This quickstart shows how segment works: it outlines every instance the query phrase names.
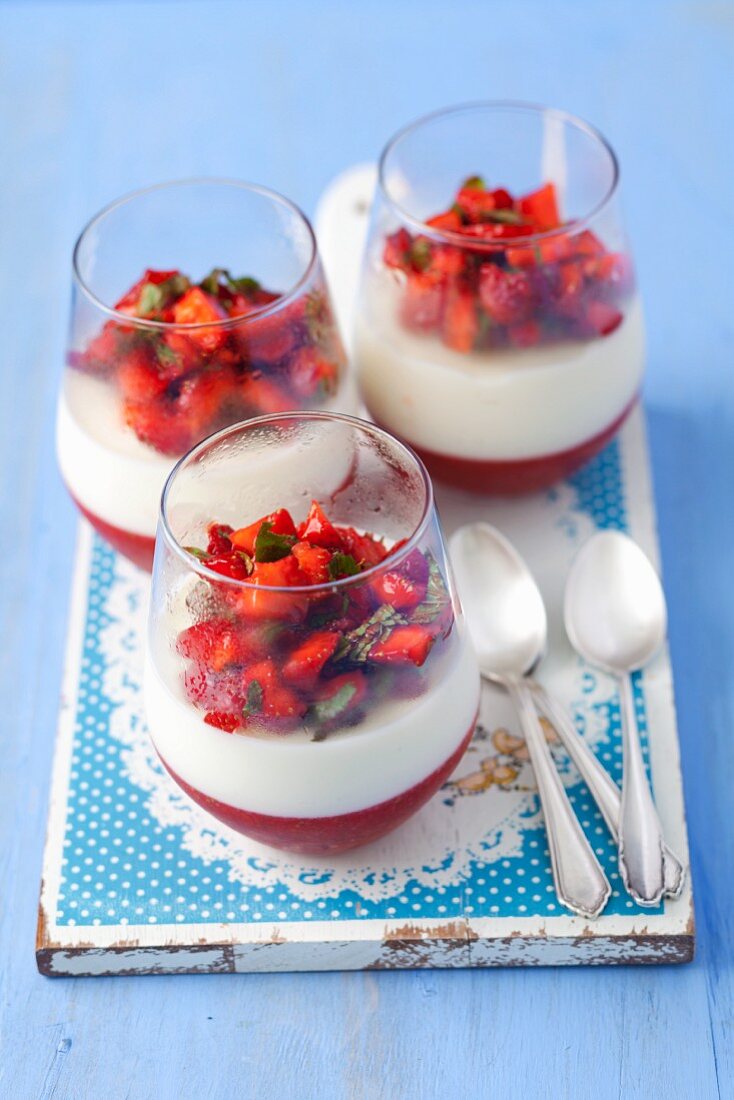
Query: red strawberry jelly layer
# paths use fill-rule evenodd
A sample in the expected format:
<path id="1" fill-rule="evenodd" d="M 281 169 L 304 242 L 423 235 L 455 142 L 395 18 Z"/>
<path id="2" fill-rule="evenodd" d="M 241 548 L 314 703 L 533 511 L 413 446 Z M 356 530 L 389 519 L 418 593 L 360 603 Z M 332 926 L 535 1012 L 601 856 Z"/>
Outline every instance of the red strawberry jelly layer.
<path id="1" fill-rule="evenodd" d="M 611 441 L 626 419 L 636 402 L 636 396 L 617 418 L 600 433 L 573 448 L 543 456 L 519 460 L 474 460 L 441 454 L 425 450 L 407 441 L 421 458 L 432 476 L 444 483 L 470 491 L 481 493 L 512 496 L 541 490 L 568 476 L 588 461 Z"/>
<path id="2" fill-rule="evenodd" d="M 414 786 L 391 799 L 360 811 L 323 818 L 301 818 L 279 817 L 250 812 L 230 806 L 208 796 L 186 783 L 162 760 L 170 775 L 191 799 L 228 826 L 262 843 L 292 852 L 311 855 L 326 855 L 337 854 L 367 844 L 389 833 L 418 811 L 432 796 L 456 768 L 471 738 L 475 722 L 453 754 L 431 774 Z"/>
<path id="3" fill-rule="evenodd" d="M 84 507 L 74 495 L 70 493 L 77 507 L 92 526 L 113 548 L 129 559 L 143 570 L 150 572 L 152 568 L 155 545 L 155 539 L 127 531 L 109 524 Z"/>

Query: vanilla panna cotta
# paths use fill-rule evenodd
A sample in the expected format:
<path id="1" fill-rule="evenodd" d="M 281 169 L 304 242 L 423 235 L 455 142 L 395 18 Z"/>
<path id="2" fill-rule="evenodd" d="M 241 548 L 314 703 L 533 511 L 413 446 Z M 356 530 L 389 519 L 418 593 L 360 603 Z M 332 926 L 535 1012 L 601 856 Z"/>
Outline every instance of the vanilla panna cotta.
<path id="1" fill-rule="evenodd" d="M 293 414 L 252 420 L 219 433 L 195 448 L 174 470 L 164 491 L 153 580 L 145 688 L 146 713 L 153 744 L 172 777 L 193 800 L 228 826 L 271 846 L 314 855 L 329 855 L 368 843 L 399 826 L 431 797 L 456 767 L 472 735 L 479 704 L 479 673 L 452 581 L 433 503 L 431 483 L 418 459 L 397 440 L 365 421 L 325 413 Z"/>

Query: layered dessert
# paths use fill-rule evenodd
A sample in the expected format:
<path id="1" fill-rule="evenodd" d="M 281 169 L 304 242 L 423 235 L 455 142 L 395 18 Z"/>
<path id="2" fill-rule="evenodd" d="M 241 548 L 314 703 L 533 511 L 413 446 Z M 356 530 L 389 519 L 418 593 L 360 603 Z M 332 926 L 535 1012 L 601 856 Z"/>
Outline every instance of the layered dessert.
<path id="1" fill-rule="evenodd" d="M 261 285 L 256 279 L 216 268 L 197 283 L 179 270 L 148 270 L 115 304 L 110 318 L 69 356 L 58 410 L 57 445 L 62 476 L 81 511 L 116 548 L 146 569 L 152 564 L 158 505 L 164 482 L 175 461 L 203 438 L 222 427 L 247 418 L 297 408 L 331 408 L 343 379 L 344 356 L 323 283 L 318 275 L 299 295 L 282 295 Z"/>
<path id="2" fill-rule="evenodd" d="M 154 610 L 146 675 L 146 707 L 151 737 L 166 768 L 189 796 L 224 823 L 264 843 L 307 854 L 332 854 L 372 841 L 399 825 L 425 803 L 455 768 L 471 736 L 478 707 L 479 682 L 475 660 L 453 601 L 442 554 L 413 539 L 389 540 L 331 519 L 322 504 L 314 500 L 300 523 L 283 507 L 239 526 L 211 521 L 201 544 L 182 547 L 190 568 L 169 570 L 178 579 L 169 586 L 157 626 Z"/>
<path id="3" fill-rule="evenodd" d="M 530 193 L 515 195 L 474 175 L 463 182 L 449 207 L 417 224 L 413 218 L 376 241 L 367 256 L 355 344 L 362 395 L 373 418 L 412 444 L 435 476 L 467 489 L 502 493 L 535 490 L 569 473 L 610 440 L 635 402 L 645 361 L 643 321 L 630 258 L 624 251 L 610 250 L 588 224 L 564 219 L 554 184 L 549 181 Z"/>

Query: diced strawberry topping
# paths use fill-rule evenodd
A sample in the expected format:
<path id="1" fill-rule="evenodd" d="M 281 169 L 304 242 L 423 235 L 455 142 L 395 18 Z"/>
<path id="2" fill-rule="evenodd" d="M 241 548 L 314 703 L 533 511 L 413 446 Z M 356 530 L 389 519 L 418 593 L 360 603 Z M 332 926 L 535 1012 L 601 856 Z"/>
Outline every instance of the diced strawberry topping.
<path id="1" fill-rule="evenodd" d="M 547 183 L 533 192 L 517 199 L 517 206 L 520 212 L 528 218 L 537 230 L 543 231 L 557 228 L 560 224 L 560 219 L 555 187 L 553 183 Z"/>
<path id="2" fill-rule="evenodd" d="M 426 627 L 418 625 L 396 626 L 388 636 L 375 644 L 371 649 L 369 655 L 371 660 L 378 663 L 391 664 L 412 664 L 419 667 L 424 664 L 434 642 L 434 637 Z"/>
<path id="3" fill-rule="evenodd" d="M 298 694 L 282 683 L 272 660 L 267 659 L 249 667 L 243 678 L 243 689 L 246 702 L 245 706 L 246 716 L 256 718 L 260 715 L 266 718 L 285 719 L 297 719 L 304 715 L 307 708 L 306 704 L 299 698 Z"/>
<path id="4" fill-rule="evenodd" d="M 313 687 L 324 666 L 336 649 L 340 639 L 339 633 L 328 631 L 316 631 L 292 651 L 283 668 L 283 676 L 285 680 L 304 689 Z"/>
<path id="5" fill-rule="evenodd" d="M 481 303 L 493 321 L 502 325 L 510 325 L 522 322 L 529 318 L 533 309 L 533 296 L 532 285 L 527 275 L 521 272 L 509 273 L 502 270 L 499 266 L 489 263 L 482 268 L 479 281 L 479 296 Z"/>
<path id="6" fill-rule="evenodd" d="M 479 330 L 479 326 L 474 295 L 469 289 L 458 286 L 452 286 L 447 293 L 442 329 L 444 343 L 449 347 L 457 351 L 466 353 L 473 348 Z"/>
<path id="7" fill-rule="evenodd" d="M 388 556 L 385 544 L 376 536 L 334 523 L 315 499 L 305 520 L 296 526 L 288 509 L 281 508 L 235 531 L 231 525 L 212 522 L 206 527 L 207 550 L 188 548 L 207 568 L 245 581 L 236 587 L 202 579 L 197 582 L 211 590 L 186 602 L 201 619 L 178 634 L 177 649 L 186 662 L 183 689 L 208 724 L 228 733 L 262 723 L 285 734 L 303 722 L 316 740 L 360 719 L 363 704 L 373 693 L 375 702 L 398 691 L 395 681 L 408 668 L 416 674 L 410 689 L 416 695 L 423 691 L 422 668 L 434 644 L 444 644 L 453 624 L 452 601 L 438 564 L 430 553 L 415 548 L 381 571 L 378 566 Z M 401 554 L 404 543 L 397 543 L 394 553 Z"/>
<path id="8" fill-rule="evenodd" d="M 265 523 L 270 524 L 270 530 L 276 534 L 295 537 L 297 533 L 295 525 L 291 516 L 287 509 L 281 508 L 245 527 L 233 532 L 231 536 L 231 541 L 233 545 L 251 555 L 254 553 L 255 543 L 256 538 Z"/>
<path id="9" fill-rule="evenodd" d="M 342 544 L 341 536 L 325 514 L 321 506 L 317 501 L 313 501 L 307 519 L 298 527 L 298 538 L 328 549 L 340 548 Z"/>

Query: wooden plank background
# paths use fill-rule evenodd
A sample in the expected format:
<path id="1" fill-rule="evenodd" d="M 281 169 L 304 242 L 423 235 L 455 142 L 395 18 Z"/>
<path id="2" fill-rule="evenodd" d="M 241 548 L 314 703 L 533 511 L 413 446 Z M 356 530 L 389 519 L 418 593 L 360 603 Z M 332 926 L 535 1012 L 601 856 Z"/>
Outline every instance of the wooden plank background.
<path id="1" fill-rule="evenodd" d="M 558 1097 L 706 1099 L 734 1096 L 733 967 L 734 603 L 730 566 L 734 527 L 734 392 L 731 376 L 734 199 L 731 133 L 734 13 L 731 3 L 578 3 L 544 0 L 439 3 L 422 1 L 213 3 L 1 3 L 0 10 L 0 309 L 2 316 L 0 451 L 3 530 L 0 675 L 4 712 L 0 777 L 0 1096 L 59 1100 L 240 1097 L 335 1100 Z M 621 155 L 627 215 L 638 259 L 651 339 L 646 391 L 671 627 L 698 922 L 698 959 L 691 967 L 572 971 L 437 972 L 46 981 L 36 973 L 33 949 L 36 904 L 73 546 L 74 517 L 53 463 L 54 408 L 67 320 L 70 251 L 78 228 L 103 202 L 135 186 L 181 175 L 211 173 L 254 179 L 285 191 L 312 213 L 321 190 L 340 168 L 375 155 L 386 136 L 406 119 L 441 105 L 488 95 L 552 102 L 586 115 L 606 132 Z"/>

